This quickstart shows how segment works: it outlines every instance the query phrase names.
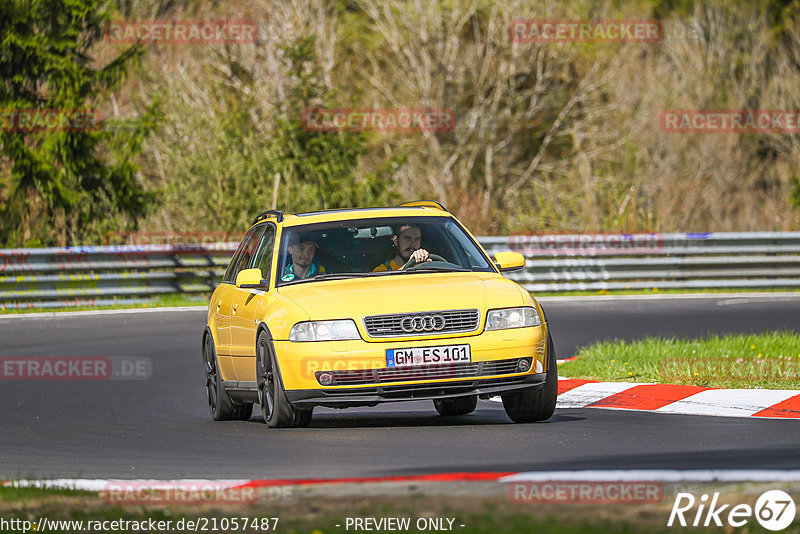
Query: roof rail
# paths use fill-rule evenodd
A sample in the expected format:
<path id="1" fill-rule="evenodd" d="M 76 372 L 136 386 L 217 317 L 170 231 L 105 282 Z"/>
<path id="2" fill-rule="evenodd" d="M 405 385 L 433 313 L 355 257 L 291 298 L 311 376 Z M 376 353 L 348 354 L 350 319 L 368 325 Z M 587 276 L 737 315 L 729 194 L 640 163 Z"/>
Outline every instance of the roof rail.
<path id="1" fill-rule="evenodd" d="M 281 210 L 267 210 L 258 215 L 253 221 L 253 225 L 261 220 L 266 218 L 270 216 L 274 216 L 278 223 L 283 222 L 284 215 Z"/>
<path id="2" fill-rule="evenodd" d="M 432 208 L 439 209 L 446 212 L 448 211 L 442 204 L 436 201 L 428 200 L 418 200 L 414 201 L 405 202 L 399 205 L 399 207 L 427 207 Z"/>

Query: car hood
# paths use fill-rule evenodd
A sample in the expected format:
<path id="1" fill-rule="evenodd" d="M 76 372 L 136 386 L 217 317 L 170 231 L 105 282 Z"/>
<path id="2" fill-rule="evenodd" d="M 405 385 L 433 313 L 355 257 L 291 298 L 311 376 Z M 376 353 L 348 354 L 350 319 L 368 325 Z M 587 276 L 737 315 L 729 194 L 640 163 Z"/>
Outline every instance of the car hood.
<path id="1" fill-rule="evenodd" d="M 364 278 L 310 282 L 281 287 L 278 291 L 282 296 L 291 300 L 304 309 L 312 320 L 349 318 L 358 319 L 371 315 L 476 308 L 482 311 L 493 308 L 530 305 L 530 298 L 526 299 L 527 293 L 517 284 L 494 273 L 419 273 L 421 274 L 391 275 L 372 278 Z"/>

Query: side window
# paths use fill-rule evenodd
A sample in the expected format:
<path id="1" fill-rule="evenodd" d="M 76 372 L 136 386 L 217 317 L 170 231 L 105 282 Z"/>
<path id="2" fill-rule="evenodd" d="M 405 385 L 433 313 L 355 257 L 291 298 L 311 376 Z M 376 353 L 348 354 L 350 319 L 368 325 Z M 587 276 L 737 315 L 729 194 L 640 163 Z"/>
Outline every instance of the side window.
<path id="1" fill-rule="evenodd" d="M 264 230 L 264 225 L 260 225 L 249 230 L 238 247 L 229 265 L 223 278 L 223 282 L 229 282 L 233 283 L 239 271 L 246 268 L 253 256 L 256 246 L 258 242 L 258 238 Z"/>
<path id="2" fill-rule="evenodd" d="M 274 226 L 268 224 L 262 236 L 256 251 L 252 267 L 261 269 L 262 274 L 262 278 L 269 278 L 272 264 L 272 258 L 276 232 Z"/>

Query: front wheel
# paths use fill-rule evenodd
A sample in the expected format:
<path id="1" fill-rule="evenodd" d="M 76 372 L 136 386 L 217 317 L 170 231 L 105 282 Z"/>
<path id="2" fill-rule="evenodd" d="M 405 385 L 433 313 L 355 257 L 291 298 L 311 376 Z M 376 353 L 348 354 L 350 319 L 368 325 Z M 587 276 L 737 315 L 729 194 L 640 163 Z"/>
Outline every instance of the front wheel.
<path id="1" fill-rule="evenodd" d="M 271 428 L 294 427 L 307 427 L 312 417 L 313 409 L 300 410 L 293 407 L 287 400 L 275 358 L 267 333 L 263 331 L 258 335 L 257 344 L 256 370 L 258 385 L 258 394 L 259 402 L 265 423 Z"/>
<path id="2" fill-rule="evenodd" d="M 446 416 L 465 415 L 473 412 L 477 406 L 477 395 L 471 395 L 471 396 L 443 399 L 435 399 L 433 402 L 435 408 L 440 415 Z"/>
<path id="3" fill-rule="evenodd" d="M 509 418 L 518 423 L 524 423 L 547 420 L 554 414 L 557 397 L 557 384 L 558 380 L 556 356 L 551 336 L 548 333 L 547 354 L 547 373 L 544 385 L 507 393 L 501 395 L 504 408 Z"/>

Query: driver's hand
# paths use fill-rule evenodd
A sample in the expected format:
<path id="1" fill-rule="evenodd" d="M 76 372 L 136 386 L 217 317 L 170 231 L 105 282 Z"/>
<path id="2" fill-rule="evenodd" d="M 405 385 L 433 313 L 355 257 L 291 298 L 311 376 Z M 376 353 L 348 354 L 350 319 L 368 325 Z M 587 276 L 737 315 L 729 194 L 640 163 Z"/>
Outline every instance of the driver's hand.
<path id="1" fill-rule="evenodd" d="M 428 261 L 431 261 L 429 257 L 429 253 L 424 249 L 418 249 L 411 254 L 411 257 L 415 259 L 417 264 Z"/>

